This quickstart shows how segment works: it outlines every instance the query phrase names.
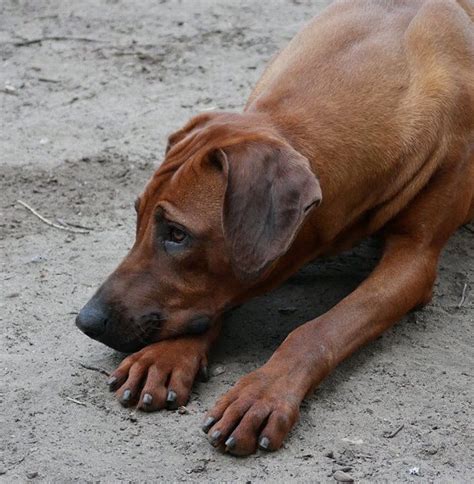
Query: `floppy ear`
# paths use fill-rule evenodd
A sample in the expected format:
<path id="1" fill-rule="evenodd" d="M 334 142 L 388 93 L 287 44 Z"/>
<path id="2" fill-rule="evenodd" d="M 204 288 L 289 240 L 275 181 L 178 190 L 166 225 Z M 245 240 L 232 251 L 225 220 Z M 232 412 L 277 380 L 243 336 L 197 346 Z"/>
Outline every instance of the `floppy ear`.
<path id="1" fill-rule="evenodd" d="M 232 265 L 237 274 L 242 278 L 249 279 L 257 277 L 268 265 L 287 251 L 296 235 L 309 209 L 321 202 L 322 196 L 319 182 L 310 168 L 308 160 L 290 146 L 276 141 L 247 143 L 216 151 L 227 180 L 223 209 L 223 225 L 224 235 L 230 251 Z"/>

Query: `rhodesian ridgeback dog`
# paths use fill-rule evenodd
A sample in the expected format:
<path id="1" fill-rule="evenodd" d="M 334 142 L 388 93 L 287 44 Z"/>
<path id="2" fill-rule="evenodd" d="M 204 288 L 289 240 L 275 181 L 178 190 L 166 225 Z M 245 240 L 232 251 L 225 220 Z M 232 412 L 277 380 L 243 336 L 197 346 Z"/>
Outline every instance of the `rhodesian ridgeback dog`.
<path id="1" fill-rule="evenodd" d="M 236 455 L 278 449 L 298 419 L 300 403 L 342 360 L 381 334 L 411 310 L 430 302 L 441 250 L 456 229 L 474 218 L 474 2 L 470 0 L 339 0 L 310 22 L 268 66 L 241 113 L 211 112 L 198 115 L 170 137 L 164 160 L 136 202 L 137 219 L 136 240 L 128 255 L 77 316 L 77 325 L 88 335 L 119 351 L 132 352 L 113 373 L 108 383 L 122 404 L 149 411 L 186 404 L 196 375 L 206 373 L 208 351 L 218 336 L 220 316 L 227 310 L 279 285 L 304 265 L 319 256 L 341 252 L 374 233 L 384 239 L 383 256 L 370 276 L 353 292 L 326 313 L 294 329 L 264 366 L 241 378 L 206 415 L 203 426 L 213 445 Z"/>

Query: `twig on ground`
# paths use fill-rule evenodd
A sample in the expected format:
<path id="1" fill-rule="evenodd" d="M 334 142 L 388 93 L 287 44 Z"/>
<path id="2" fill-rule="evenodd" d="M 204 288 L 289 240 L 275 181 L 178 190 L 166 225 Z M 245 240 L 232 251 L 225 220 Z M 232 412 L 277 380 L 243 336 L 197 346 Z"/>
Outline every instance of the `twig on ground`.
<path id="1" fill-rule="evenodd" d="M 401 424 L 396 430 L 391 433 L 385 435 L 385 437 L 390 439 L 395 437 L 404 427 L 404 424 Z"/>
<path id="2" fill-rule="evenodd" d="M 90 232 L 89 230 L 79 229 L 78 228 L 66 227 L 55 223 L 47 219 L 40 214 L 33 208 L 23 201 L 18 199 L 17 202 L 46 224 L 57 229 L 69 232 L 76 233 L 86 234 Z"/>
<path id="3" fill-rule="evenodd" d="M 118 56 L 135 56 L 141 59 L 142 60 L 148 60 L 155 61 L 158 59 L 156 58 L 151 55 L 141 51 L 130 51 L 132 52 L 126 51 L 119 51 L 114 53 L 111 55 Z"/>
<path id="4" fill-rule="evenodd" d="M 89 231 L 93 231 L 95 229 L 92 227 L 86 226 L 74 223 L 68 222 L 62 219 L 56 219 L 58 223 L 64 226 L 67 226 L 85 230 Z"/>
<path id="5" fill-rule="evenodd" d="M 465 301 L 467 292 L 468 285 L 469 284 L 465 283 L 463 289 L 461 299 L 458 305 L 458 308 L 461 308 L 463 305 Z"/>
<path id="6" fill-rule="evenodd" d="M 87 404 L 71 397 L 65 397 L 66 399 L 67 400 L 79 405 L 83 406 L 87 406 Z"/>
<path id="7" fill-rule="evenodd" d="M 89 365 L 79 362 L 79 365 L 85 369 L 98 372 L 107 376 L 110 376 L 110 372 L 107 371 L 107 370 L 97 367 Z"/>
<path id="8" fill-rule="evenodd" d="M 38 81 L 48 83 L 59 83 L 62 81 L 55 79 L 48 78 L 42 77 L 40 77 L 39 76 Z"/>
<path id="9" fill-rule="evenodd" d="M 108 41 L 84 37 L 64 36 L 45 36 L 45 37 L 30 39 L 26 39 L 22 41 L 14 42 L 12 43 L 17 47 L 27 46 L 40 43 L 44 41 L 76 41 L 94 43 L 104 43 Z"/>
<path id="10" fill-rule="evenodd" d="M 154 112 L 162 108 L 158 106 L 158 107 L 153 108 L 149 109 L 146 110 L 138 113 L 133 117 L 135 118 L 139 118 L 143 116 L 152 112 Z"/>
<path id="11" fill-rule="evenodd" d="M 23 456 L 17 461 L 13 464 L 12 464 L 11 468 L 13 468 L 22 463 L 30 453 L 29 451 L 28 453 Z"/>

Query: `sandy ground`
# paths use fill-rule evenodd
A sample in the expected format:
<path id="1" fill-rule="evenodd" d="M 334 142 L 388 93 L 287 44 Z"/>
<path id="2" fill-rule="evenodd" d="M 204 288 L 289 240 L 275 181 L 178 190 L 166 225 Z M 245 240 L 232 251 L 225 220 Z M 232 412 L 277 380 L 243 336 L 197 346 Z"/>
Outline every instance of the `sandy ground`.
<path id="1" fill-rule="evenodd" d="M 112 371 L 123 356 L 83 336 L 74 326 L 74 315 L 127 250 L 134 236 L 133 200 L 162 158 L 166 137 L 192 114 L 205 109 L 240 109 L 269 57 L 327 3 L 323 1 L 74 0 L 0 0 L 0 228 L 1 232 L 0 481 L 112 482 L 117 481 L 288 481 L 334 482 L 333 472 L 342 468 L 359 482 L 469 482 L 473 477 L 472 397 L 474 293 L 474 226 L 461 228 L 444 252 L 433 302 L 423 310 L 407 316 L 399 325 L 343 364 L 303 406 L 301 420 L 280 452 L 239 459 L 217 453 L 208 443 L 198 427 L 206 409 L 242 375 L 263 363 L 291 328 L 325 311 L 356 286 L 374 266 L 380 252 L 376 241 L 369 241 L 350 253 L 309 266 L 274 293 L 243 306 L 228 318 L 224 334 L 213 356 L 214 379 L 195 388 L 186 416 L 173 412 L 143 414 L 122 408 L 106 390 L 104 375 L 81 367 L 81 363 Z M 46 226 L 15 202 L 20 198 L 53 220 L 60 219 L 94 228 L 88 235 L 70 234 Z"/>

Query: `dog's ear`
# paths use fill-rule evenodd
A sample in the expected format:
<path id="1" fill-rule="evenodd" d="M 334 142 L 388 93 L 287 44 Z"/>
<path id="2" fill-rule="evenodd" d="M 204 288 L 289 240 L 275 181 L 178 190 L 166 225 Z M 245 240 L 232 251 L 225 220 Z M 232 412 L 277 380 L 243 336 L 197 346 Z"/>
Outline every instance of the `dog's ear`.
<path id="1" fill-rule="evenodd" d="M 226 186 L 223 207 L 223 230 L 234 270 L 239 277 L 247 280 L 256 278 L 275 260 L 287 251 L 296 235 L 308 211 L 322 200 L 321 188 L 316 177 L 310 168 L 308 160 L 290 146 L 277 141 L 254 141 L 215 151 L 211 157 L 211 161 L 220 166 L 226 179 Z"/>

